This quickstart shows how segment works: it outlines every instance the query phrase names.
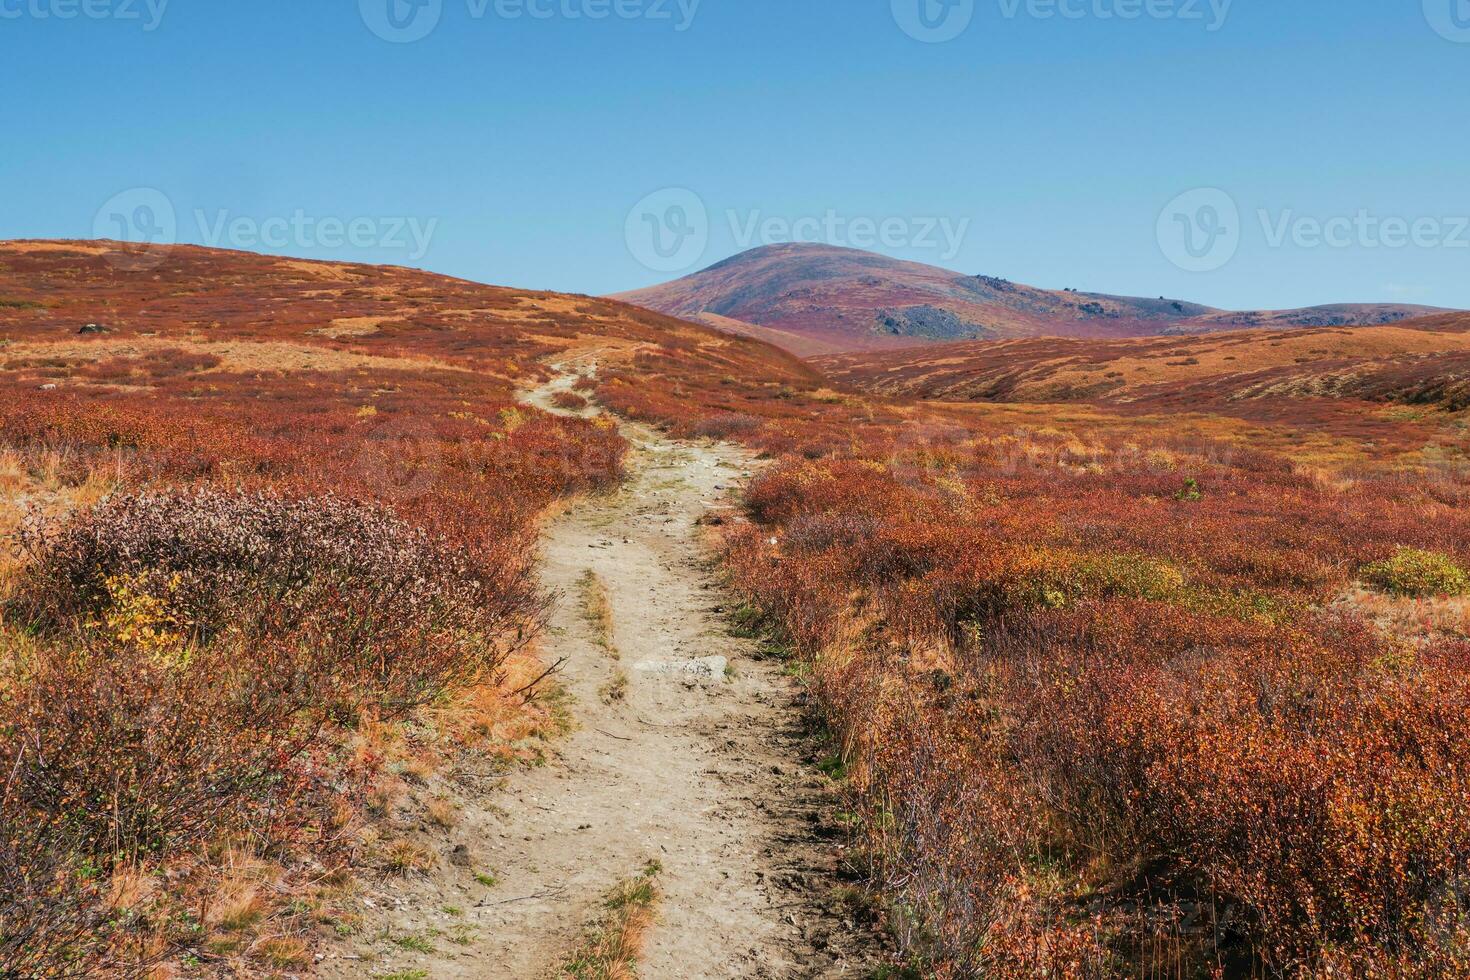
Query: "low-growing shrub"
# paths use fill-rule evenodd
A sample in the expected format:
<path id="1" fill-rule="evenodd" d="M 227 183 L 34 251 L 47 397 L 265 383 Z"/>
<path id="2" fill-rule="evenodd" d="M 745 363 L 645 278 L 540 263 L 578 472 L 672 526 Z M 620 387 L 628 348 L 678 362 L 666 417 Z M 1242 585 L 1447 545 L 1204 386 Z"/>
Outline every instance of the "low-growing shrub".
<path id="1" fill-rule="evenodd" d="M 0 802 L 0 976 L 91 975 L 117 949 L 105 884 L 116 868 L 160 863 L 238 833 L 266 845 L 284 843 L 307 831 L 318 847 L 328 846 L 329 802 L 352 782 L 340 759 L 341 725 L 363 714 L 391 719 L 496 672 L 536 625 L 543 608 L 517 537 L 451 542 L 378 507 L 333 498 L 197 489 L 118 494 L 65 520 L 33 523 L 21 533 L 22 557 L 0 638 Z"/>
<path id="2" fill-rule="evenodd" d="M 553 396 L 552 403 L 557 407 L 565 410 L 578 411 L 586 409 L 590 403 L 587 398 L 573 391 L 560 391 Z"/>
<path id="3" fill-rule="evenodd" d="M 1419 598 L 1435 596 L 1458 596 L 1470 591 L 1470 574 L 1450 557 L 1439 553 L 1411 548 L 1402 548 L 1391 557 L 1365 566 L 1362 571 L 1363 578 L 1372 585 L 1384 591 L 1398 595 Z"/>
<path id="4" fill-rule="evenodd" d="M 110 913 L 103 900 L 103 877 L 78 841 L 47 819 L 38 824 L 16 803 L 17 789 L 8 786 L 0 796 L 0 977 L 76 976 L 78 963 L 90 959 L 103 944 Z M 0 726 L 8 742 L 15 733 L 9 726 Z M 17 755 L 13 747 L 4 755 Z"/>
<path id="5" fill-rule="evenodd" d="M 24 818 L 30 826 L 58 831 L 63 839 L 75 840 L 96 866 L 158 855 L 184 843 L 198 842 L 230 820 L 249 825 L 255 806 L 263 806 L 281 792 L 280 775 L 313 740 L 323 719 L 291 675 L 274 670 L 279 663 L 238 648 L 196 651 L 185 660 L 161 661 L 151 648 L 131 644 L 95 646 L 76 640 L 47 645 L 31 663 L 12 671 L 3 705 L 7 727 L 16 737 L 0 751 L 10 779 L 5 811 L 7 819 Z"/>
<path id="6" fill-rule="evenodd" d="M 749 434 L 759 429 L 761 425 L 760 420 L 752 416 L 740 413 L 725 413 L 696 421 L 687 428 L 690 436 L 723 439 L 742 434 Z"/>
<path id="7" fill-rule="evenodd" d="M 314 697 L 350 708 L 369 703 L 397 715 L 493 670 L 541 609 L 524 560 L 515 554 L 478 553 L 472 542 L 452 543 L 403 521 L 385 509 L 327 497 L 293 499 L 277 495 L 200 489 L 119 495 L 60 524 L 31 525 L 20 536 L 26 563 L 11 603 L 12 616 L 49 635 L 78 632 L 110 642 L 176 652 L 225 643 L 240 649 L 290 651 L 302 684 L 312 685 Z"/>
<path id="8" fill-rule="evenodd" d="M 1124 598 L 1164 601 L 1177 597 L 1185 587 L 1187 579 L 1182 571 L 1169 562 L 1138 555 L 1103 555 L 1086 557 L 1078 561 L 1075 571 L 1079 597 Z"/>

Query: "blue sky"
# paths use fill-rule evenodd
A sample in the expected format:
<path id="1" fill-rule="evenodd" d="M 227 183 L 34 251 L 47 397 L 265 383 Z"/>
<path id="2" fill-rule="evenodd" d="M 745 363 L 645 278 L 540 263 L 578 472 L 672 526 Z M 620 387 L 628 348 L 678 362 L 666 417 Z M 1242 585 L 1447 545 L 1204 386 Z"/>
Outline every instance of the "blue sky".
<path id="1" fill-rule="evenodd" d="M 1403 301 L 1470 308 L 1470 0 L 955 0 L 414 0 L 252 0 L 0 0 L 0 80 L 3 84 L 0 237 L 90 237 L 120 220 L 133 234 L 326 258 L 401 263 L 500 284 L 601 294 L 663 281 L 754 245 L 798 234 L 1043 286 L 1185 298 L 1232 308 L 1286 307 L 1334 301 Z"/>

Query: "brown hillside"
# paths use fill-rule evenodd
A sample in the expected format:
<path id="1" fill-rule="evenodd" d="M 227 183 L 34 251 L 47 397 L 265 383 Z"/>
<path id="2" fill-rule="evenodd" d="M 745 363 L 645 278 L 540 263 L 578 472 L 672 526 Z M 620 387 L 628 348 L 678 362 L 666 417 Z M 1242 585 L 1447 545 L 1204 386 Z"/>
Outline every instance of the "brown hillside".
<path id="1" fill-rule="evenodd" d="M 1470 315 L 1450 314 L 1390 326 L 1279 331 L 1251 330 L 1197 336 L 1124 340 L 1035 339 L 954 344 L 890 352 L 842 355 L 816 361 L 833 379 L 884 394 L 954 401 L 1056 402 L 1073 401 L 1188 406 L 1273 397 L 1337 397 L 1441 404 L 1456 410 L 1470 402 Z"/>

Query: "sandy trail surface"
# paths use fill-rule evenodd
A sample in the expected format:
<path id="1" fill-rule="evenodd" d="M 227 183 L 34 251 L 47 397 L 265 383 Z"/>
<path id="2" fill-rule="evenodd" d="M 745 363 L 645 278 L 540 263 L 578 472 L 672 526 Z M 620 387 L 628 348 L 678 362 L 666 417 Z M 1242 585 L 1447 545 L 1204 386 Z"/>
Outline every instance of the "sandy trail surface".
<path id="1" fill-rule="evenodd" d="M 549 524 L 543 538 L 541 572 L 546 589 L 561 596 L 542 646 L 548 660 L 566 659 L 559 678 L 570 697 L 574 731 L 555 745 L 548 765 L 514 772 L 466 813 L 443 846 L 462 846 L 461 860 L 424 879 L 372 884 L 370 924 L 381 935 L 437 935 L 468 925 L 469 943 L 434 942 L 432 953 L 381 943 L 362 960 L 331 957 L 322 966 L 327 976 L 380 977 L 420 970 L 429 977 L 551 978 L 603 912 L 608 891 L 657 860 L 662 896 L 638 974 L 642 979 L 866 977 L 875 966 L 873 938 L 835 898 L 841 849 L 830 786 L 814 767 L 816 746 L 805 727 L 797 685 L 754 641 L 730 635 L 730 597 L 720 589 L 697 520 L 724 507 L 755 463 L 744 451 L 724 445 L 676 442 L 645 426 L 624 423 L 620 428 L 633 445 L 629 481 L 616 493 L 584 499 Z M 601 581 L 611 612 L 611 651 L 582 603 L 589 571 Z M 569 371 L 526 396 L 527 402 L 554 412 L 553 395 L 570 388 L 577 376 Z M 475 880 L 471 868 L 489 869 L 496 883 Z"/>

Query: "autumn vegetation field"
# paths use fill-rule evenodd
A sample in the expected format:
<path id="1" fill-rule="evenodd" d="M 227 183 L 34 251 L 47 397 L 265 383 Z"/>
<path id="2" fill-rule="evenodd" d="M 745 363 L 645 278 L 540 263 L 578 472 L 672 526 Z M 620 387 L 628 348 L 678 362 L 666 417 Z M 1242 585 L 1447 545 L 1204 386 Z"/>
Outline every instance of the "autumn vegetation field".
<path id="1" fill-rule="evenodd" d="M 548 375 L 544 362 L 566 349 L 620 351 L 661 344 L 737 372 L 803 373 L 775 351 L 612 303 L 483 287 L 407 271 L 298 262 L 180 247 L 155 269 L 120 247 L 90 243 L 12 243 L 0 248 L 0 520 L 7 535 L 0 676 L 0 977 L 209 970 L 234 976 L 301 970 L 321 936 L 352 928 L 335 903 L 356 874 L 418 871 L 435 859 L 399 830 L 444 818 L 423 786 L 432 771 L 470 749 L 506 757 L 530 754 L 555 722 L 529 642 L 546 605 L 531 576 L 537 520 L 560 499 L 617 484 L 626 445 L 610 423 L 554 417 L 516 403 L 515 391 Z"/>
<path id="2" fill-rule="evenodd" d="M 0 519 L 15 545 L 5 564 L 0 698 L 0 976 L 139 970 L 301 970 L 322 935 L 347 927 L 333 901 L 356 873 L 400 873 L 432 861 L 396 833 L 405 812 L 427 813 L 424 769 L 468 749 L 514 757 L 554 725 L 531 644 L 545 601 L 531 578 L 536 522 L 562 499 L 616 485 L 626 448 L 612 423 L 544 415 L 514 397 L 571 353 L 601 365 L 564 404 L 590 399 L 682 438 L 739 441 L 768 459 L 721 538 L 728 581 L 745 602 L 738 628 L 763 631 L 806 681 L 848 794 L 858 871 L 913 969 L 942 977 L 1464 976 L 1470 972 L 1470 427 L 1463 395 L 1468 321 L 1447 318 L 1390 327 L 1112 342 L 1035 340 L 802 362 L 764 345 L 612 302 L 493 288 L 411 272 L 177 248 L 151 270 L 107 243 L 10 243 L 0 250 Z"/>
<path id="3" fill-rule="evenodd" d="M 1463 322 L 1430 324 L 1432 343 L 1359 361 L 1364 387 L 1289 385 L 1253 401 L 1195 398 L 1186 405 L 1116 402 L 1111 388 L 1063 403 L 926 403 L 830 387 L 712 376 L 652 352 L 603 382 L 602 398 L 630 416 L 656 420 L 682 434 L 743 440 L 776 460 L 747 490 L 748 523 L 729 533 L 725 562 L 750 611 L 803 665 L 842 755 L 867 864 L 886 895 L 891 925 L 916 961 L 951 977 L 1462 976 L 1470 971 L 1470 812 L 1466 811 L 1469 719 L 1470 432 L 1462 403 L 1441 393 L 1461 379 Z M 1002 370 L 1005 346 L 911 351 L 948 374 Z M 1227 335 L 1187 345 L 1269 360 L 1270 338 Z M 903 357 L 883 353 L 870 373 L 847 372 L 848 381 L 890 389 Z M 1251 369 L 1312 377 L 1322 366 L 1280 359 Z M 1149 358 L 1184 341 L 1137 341 L 1132 354 Z M 1064 368 L 1086 360 L 1059 342 Z M 1280 342 L 1322 346 L 1318 336 Z"/>

